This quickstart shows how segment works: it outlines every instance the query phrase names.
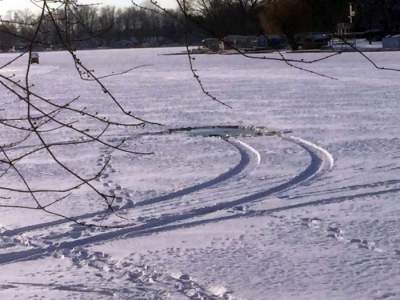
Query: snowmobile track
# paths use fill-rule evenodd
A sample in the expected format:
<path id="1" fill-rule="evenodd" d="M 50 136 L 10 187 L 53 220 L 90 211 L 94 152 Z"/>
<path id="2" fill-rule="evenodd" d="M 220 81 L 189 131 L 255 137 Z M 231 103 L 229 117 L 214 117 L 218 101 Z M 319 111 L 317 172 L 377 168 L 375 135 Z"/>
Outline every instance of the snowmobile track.
<path id="1" fill-rule="evenodd" d="M 215 186 L 231 179 L 239 175 L 244 176 L 260 164 L 260 154 L 253 148 L 249 145 L 239 140 L 231 140 L 223 139 L 236 149 L 240 155 L 240 160 L 237 164 L 227 171 L 210 180 L 184 188 L 174 192 L 159 196 L 136 203 L 133 208 L 154 204 L 177 198 L 205 189 Z M 61 219 L 53 221 L 9 230 L 3 232 L 2 235 L 10 237 L 32 231 L 39 230 L 64 224 L 70 223 L 70 220 Z M 81 221 L 98 216 L 109 214 L 111 212 L 108 209 L 72 217 L 77 221 Z M 125 209 L 131 209 L 132 207 L 128 205 Z M 108 178 L 109 173 L 105 173 Z"/>
<path id="2" fill-rule="evenodd" d="M 88 237 L 63 242 L 59 244 L 54 244 L 44 248 L 34 249 L 7 253 L 0 255 L 0 264 L 6 264 L 18 261 L 35 259 L 49 255 L 55 251 L 62 249 L 71 249 L 75 247 L 87 246 L 98 243 L 103 243 L 110 240 L 124 238 L 144 234 L 149 231 L 154 232 L 162 231 L 163 226 L 173 225 L 174 223 L 185 221 L 219 211 L 229 209 L 239 205 L 262 200 L 274 194 L 287 190 L 318 176 L 332 169 L 333 167 L 333 158 L 326 150 L 310 142 L 294 137 L 281 137 L 284 139 L 293 142 L 306 150 L 310 157 L 310 162 L 306 169 L 291 179 L 274 187 L 249 195 L 239 198 L 233 201 L 218 203 L 214 205 L 194 209 L 185 213 L 163 216 L 157 219 L 153 219 L 144 224 L 131 226 L 124 228 L 101 233 Z"/>

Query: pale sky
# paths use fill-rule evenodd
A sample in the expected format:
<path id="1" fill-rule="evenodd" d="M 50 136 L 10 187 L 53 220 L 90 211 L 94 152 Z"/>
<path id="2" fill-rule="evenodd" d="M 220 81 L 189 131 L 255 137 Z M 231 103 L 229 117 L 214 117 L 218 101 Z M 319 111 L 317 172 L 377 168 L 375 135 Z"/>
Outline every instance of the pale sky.
<path id="1" fill-rule="evenodd" d="M 27 7 L 33 11 L 37 10 L 30 0 L 0 0 L 0 15 L 4 15 L 10 10 L 26 9 Z M 112 5 L 120 7 L 128 6 L 132 5 L 130 0 L 81 0 L 78 2 L 83 4 L 94 3 L 101 3 L 105 5 Z M 175 7 L 175 0 L 159 0 L 158 3 L 167 8 L 171 8 Z M 136 2 L 139 3 L 143 1 L 141 0 Z"/>

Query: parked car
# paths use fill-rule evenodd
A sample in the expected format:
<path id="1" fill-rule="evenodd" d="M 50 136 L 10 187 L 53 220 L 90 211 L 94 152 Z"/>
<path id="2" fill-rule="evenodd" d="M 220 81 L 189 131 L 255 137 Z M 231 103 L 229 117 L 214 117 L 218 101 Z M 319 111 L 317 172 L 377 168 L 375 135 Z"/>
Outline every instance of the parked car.
<path id="1" fill-rule="evenodd" d="M 202 41 L 202 45 L 203 47 L 215 52 L 222 51 L 224 50 L 224 46 L 222 42 L 215 38 L 207 38 L 203 40 Z"/>
<path id="2" fill-rule="evenodd" d="M 321 49 L 327 47 L 328 47 L 331 37 L 330 35 L 326 33 L 312 32 L 308 32 L 306 33 L 299 34 L 296 36 L 296 40 L 298 44 L 301 49 Z"/>
<path id="3" fill-rule="evenodd" d="M 39 54 L 35 52 L 31 54 L 30 63 L 31 64 L 39 64 Z"/>

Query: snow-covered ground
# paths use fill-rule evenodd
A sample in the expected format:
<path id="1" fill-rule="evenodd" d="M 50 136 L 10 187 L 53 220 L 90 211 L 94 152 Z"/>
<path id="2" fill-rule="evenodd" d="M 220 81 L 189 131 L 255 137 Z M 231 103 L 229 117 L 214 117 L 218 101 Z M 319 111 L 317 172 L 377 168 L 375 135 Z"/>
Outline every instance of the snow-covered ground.
<path id="1" fill-rule="evenodd" d="M 108 229 L 82 227 L 39 211 L 5 208 L 0 209 L 0 299 L 375 299 L 400 299 L 400 161 L 400 101 L 400 72 L 376 70 L 357 53 L 345 53 L 314 64 L 301 66 L 338 79 L 332 80 L 292 68 L 281 62 L 249 59 L 236 55 L 198 55 L 193 62 L 205 87 L 220 99 L 234 108 L 229 109 L 207 98 L 194 80 L 185 56 L 162 56 L 177 49 L 139 49 L 131 50 L 81 51 L 78 56 L 100 76 L 122 71 L 138 65 L 147 65 L 120 76 L 104 78 L 104 82 L 120 101 L 137 115 L 166 126 L 150 126 L 140 129 L 112 128 L 107 137 L 110 142 L 128 136 L 130 149 L 155 153 L 149 156 L 138 156 L 91 145 L 76 146 L 57 154 L 71 167 L 88 175 L 110 157 L 111 164 L 96 184 L 101 190 L 116 194 L 116 214 L 105 214 L 106 206 L 87 187 L 75 191 L 71 197 L 55 205 L 54 210 L 86 222 L 108 225 L 127 225 L 122 228 Z M 41 53 L 41 64 L 33 66 L 31 78 L 34 90 L 61 102 L 78 96 L 90 111 L 118 115 L 96 83 L 79 80 L 69 55 L 63 52 Z M 20 163 L 33 187 L 67 187 L 71 180 L 53 164 L 43 152 Z M 209 137 L 178 131 L 167 134 L 156 134 L 167 129 L 216 125 L 264 126 L 283 134 L 252 136 L 240 135 L 227 138 Z M 1 117 L 19 115 L 17 100 L 2 87 L 0 94 L 2 105 Z M 400 52 L 367 53 L 381 66 L 400 67 Z M 25 67 L 24 61 L 18 61 L 0 72 L 23 79 Z M 30 203 L 26 195 L 13 194 L 6 204 Z M 14 176 L 0 177 L 0 186 L 15 186 L 17 181 Z M 320 54 L 287 54 L 288 58 L 316 59 Z M 10 132 L 2 129 L 0 136 L 2 144 L 14 138 Z M 16 54 L 1 54 L 1 65 Z M 26 146 L 35 144 L 28 140 Z"/>

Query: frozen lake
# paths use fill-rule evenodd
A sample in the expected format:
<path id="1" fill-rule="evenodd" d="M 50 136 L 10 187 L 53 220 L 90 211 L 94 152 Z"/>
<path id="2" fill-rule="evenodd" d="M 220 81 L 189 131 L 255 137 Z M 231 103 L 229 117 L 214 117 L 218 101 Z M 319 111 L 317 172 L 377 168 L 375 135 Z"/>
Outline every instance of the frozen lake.
<path id="1" fill-rule="evenodd" d="M 137 129 L 113 126 L 103 138 L 111 144 L 125 138 L 131 150 L 155 153 L 143 156 L 111 150 L 103 145 L 84 144 L 77 146 L 54 148 L 58 156 L 72 169 L 90 177 L 103 162 L 110 160 L 110 164 L 95 184 L 98 189 L 115 195 L 115 213 L 108 213 L 105 204 L 87 186 L 74 191 L 70 197 L 52 206 L 54 212 L 98 225 L 124 227 L 111 229 L 83 227 L 37 210 L 0 208 L 0 299 L 308 299 L 400 299 L 400 202 L 400 116 L 400 72 L 377 70 L 357 53 L 345 53 L 314 64 L 296 64 L 338 80 L 328 79 L 290 67 L 283 62 L 249 59 L 236 55 L 196 55 L 193 63 L 206 89 L 233 108 L 228 108 L 212 101 L 202 93 L 189 68 L 186 55 L 163 55 L 183 49 L 150 49 L 81 51 L 77 56 L 99 77 L 140 67 L 119 76 L 105 77 L 102 81 L 124 107 L 139 117 L 162 124 Z M 121 114 L 95 82 L 80 80 L 70 56 L 63 52 L 40 53 L 40 65 L 33 65 L 31 72 L 32 90 L 59 104 L 80 96 L 74 107 L 119 120 Z M 16 163 L 33 188 L 67 188 L 73 180 L 54 164 L 45 150 Z M 18 117 L 26 107 L 4 87 L 0 87 L 1 104 L 0 119 Z M 400 68 L 400 52 L 367 53 L 380 66 Z M 1 189 L 1 204 L 26 205 L 32 202 L 30 196 Z M 0 70 L 1 75 L 23 80 L 27 62 L 23 59 Z M 15 141 L 20 133 L 3 126 L 0 135 L 2 145 Z M 0 177 L 0 187 L 20 187 L 22 183 L 15 174 Z M 76 137 L 67 130 L 47 133 L 46 139 L 63 141 Z M 77 126 L 97 131 L 96 123 L 82 117 Z M 316 59 L 324 54 L 285 54 L 289 58 Z M 35 147 L 40 142 L 32 136 L 16 152 Z M 13 58 L 16 54 L 0 54 L 0 66 Z M 67 112 L 56 116 L 62 120 L 75 121 Z M 40 193 L 42 201 L 52 202 L 46 193 Z M 195 133 L 176 129 L 196 127 Z M 216 135 L 207 126 L 220 126 Z"/>

